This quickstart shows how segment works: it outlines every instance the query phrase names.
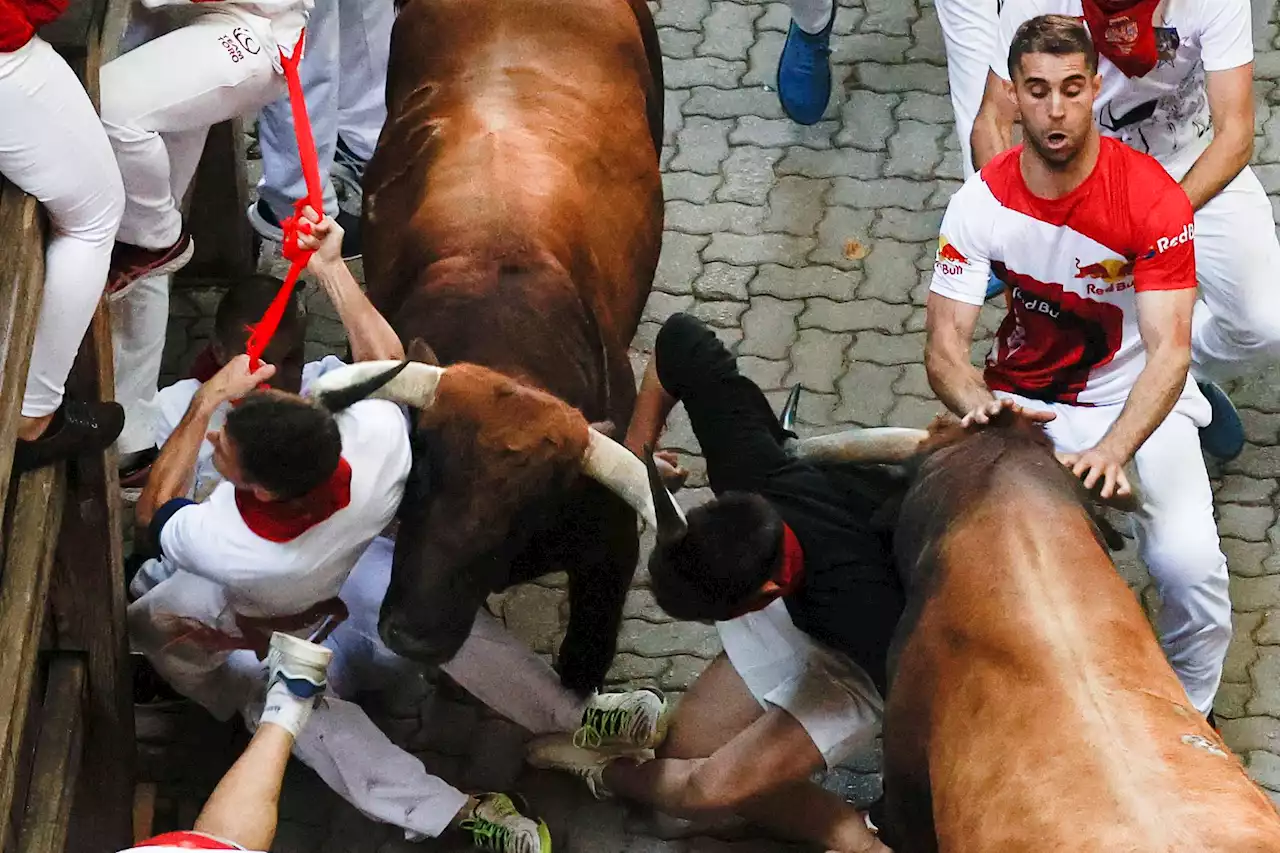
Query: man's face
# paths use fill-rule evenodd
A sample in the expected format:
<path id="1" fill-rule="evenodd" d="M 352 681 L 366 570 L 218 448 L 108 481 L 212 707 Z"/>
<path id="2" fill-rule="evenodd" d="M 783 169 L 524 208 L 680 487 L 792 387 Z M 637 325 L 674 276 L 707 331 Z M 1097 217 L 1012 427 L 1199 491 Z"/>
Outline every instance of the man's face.
<path id="1" fill-rule="evenodd" d="M 212 461 L 216 471 L 228 482 L 238 489 L 247 489 L 251 487 L 244 475 L 235 443 L 225 431 L 221 430 L 209 432 L 206 437 L 211 443 L 213 450 Z"/>
<path id="2" fill-rule="evenodd" d="M 1085 54 L 1058 55 L 1043 53 L 1032 53 L 1023 56 L 1011 83 L 1006 83 L 1006 92 L 1020 111 L 1025 142 L 1048 167 L 1063 170 L 1080 154 L 1093 130 L 1093 105 L 1101 84 L 1101 76 L 1090 72 Z"/>

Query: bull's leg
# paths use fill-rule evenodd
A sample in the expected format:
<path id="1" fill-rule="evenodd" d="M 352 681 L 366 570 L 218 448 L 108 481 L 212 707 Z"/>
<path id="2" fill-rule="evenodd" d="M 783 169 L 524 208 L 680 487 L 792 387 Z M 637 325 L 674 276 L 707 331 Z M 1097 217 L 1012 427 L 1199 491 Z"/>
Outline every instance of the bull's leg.
<path id="1" fill-rule="evenodd" d="M 937 847 L 932 811 L 932 800 L 928 764 L 928 706 L 926 697 L 908 695 L 907 681 L 899 679 L 891 690 L 884 722 L 883 823 L 880 827 L 882 839 L 897 853 L 936 853 Z"/>
<path id="2" fill-rule="evenodd" d="M 625 599 L 636 569 L 638 554 L 635 514 L 626 504 L 604 489 L 593 485 L 582 504 L 594 502 L 599 523 L 593 530 L 599 535 L 594 547 L 588 546 L 583 550 L 594 557 L 568 564 L 570 614 L 565 637 L 560 647 L 556 668 L 565 687 L 584 695 L 601 687 L 614 657 Z"/>

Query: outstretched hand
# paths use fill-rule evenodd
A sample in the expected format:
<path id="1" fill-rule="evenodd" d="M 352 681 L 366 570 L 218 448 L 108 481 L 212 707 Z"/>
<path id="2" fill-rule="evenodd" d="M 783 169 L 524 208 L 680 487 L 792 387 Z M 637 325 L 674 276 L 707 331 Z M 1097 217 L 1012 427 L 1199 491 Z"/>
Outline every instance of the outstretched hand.
<path id="1" fill-rule="evenodd" d="M 961 419 L 961 426 L 967 429 L 976 426 L 985 426 L 995 419 L 1004 411 L 1008 411 L 1036 423 L 1046 423 L 1056 418 L 1055 412 L 1026 408 L 1009 398 L 997 398 L 972 409 Z"/>
<path id="2" fill-rule="evenodd" d="M 1102 500 L 1108 500 L 1114 497 L 1127 497 L 1133 493 L 1123 466 L 1127 461 L 1100 445 L 1082 452 L 1073 454 L 1061 453 L 1056 454 L 1059 461 L 1072 471 L 1073 475 L 1083 479 L 1083 484 L 1088 491 L 1092 492 L 1101 479 L 1102 483 L 1099 495 Z"/>
<path id="3" fill-rule="evenodd" d="M 666 488 L 673 493 L 681 489 L 686 481 L 690 472 L 679 465 L 678 456 L 674 451 L 662 450 L 653 454 L 656 468 Z"/>
<path id="4" fill-rule="evenodd" d="M 302 208 L 297 235 L 297 244 L 300 249 L 313 253 L 308 262 L 308 268 L 314 275 L 327 266 L 343 262 L 341 253 L 344 230 L 331 216 L 321 216 L 309 205 Z"/>
<path id="5" fill-rule="evenodd" d="M 275 366 L 263 363 L 255 370 L 250 370 L 249 365 L 250 361 L 248 354 L 240 354 L 229 361 L 210 379 L 202 385 L 197 395 L 215 406 L 225 402 L 237 400 L 264 383 L 276 373 Z"/>

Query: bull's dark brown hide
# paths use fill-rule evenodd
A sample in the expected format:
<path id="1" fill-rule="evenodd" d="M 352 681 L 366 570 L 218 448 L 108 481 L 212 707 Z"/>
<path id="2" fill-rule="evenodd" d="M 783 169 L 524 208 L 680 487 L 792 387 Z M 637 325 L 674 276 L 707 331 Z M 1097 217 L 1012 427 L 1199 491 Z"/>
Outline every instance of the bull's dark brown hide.
<path id="1" fill-rule="evenodd" d="M 565 684 L 583 691 L 600 685 L 614 653 L 622 605 L 637 560 L 635 514 L 619 499 L 575 473 L 587 422 L 610 420 L 623 432 L 630 418 L 636 386 L 626 353 L 649 293 L 661 241 L 663 204 L 658 162 L 662 133 L 663 92 L 657 35 L 644 0 L 407 0 L 394 26 L 387 86 L 388 117 L 365 179 L 364 258 L 369 297 L 405 340 L 425 340 L 443 364 L 483 365 L 544 394 L 524 396 L 510 384 L 505 398 L 487 376 L 471 392 L 447 391 L 420 423 L 416 443 L 431 455 L 432 488 L 407 499 L 381 631 L 394 649 L 427 661 L 446 660 L 462 642 L 485 592 L 552 571 L 569 572 L 570 623 L 557 663 Z"/>
<path id="2" fill-rule="evenodd" d="M 1257 853 L 1280 850 L 1280 816 L 1186 697 L 1136 599 L 1119 576 L 1086 511 L 1078 482 L 1056 460 L 1041 430 L 1009 415 L 995 426 L 964 438 L 952 428 L 939 428 L 902 508 L 894 549 L 907 588 L 908 606 L 895 642 L 885 720 L 885 799 L 881 825 L 886 842 L 898 853 L 1046 853 L 1130 851 L 1134 853 Z"/>

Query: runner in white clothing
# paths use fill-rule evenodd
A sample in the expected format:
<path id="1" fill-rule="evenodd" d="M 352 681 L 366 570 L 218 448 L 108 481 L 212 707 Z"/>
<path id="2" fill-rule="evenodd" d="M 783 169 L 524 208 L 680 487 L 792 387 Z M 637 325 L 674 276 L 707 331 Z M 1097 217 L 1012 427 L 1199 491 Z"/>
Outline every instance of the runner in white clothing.
<path id="1" fill-rule="evenodd" d="M 415 665 L 390 653 L 378 635 L 379 612 L 390 580 L 393 542 L 381 536 L 363 550 L 348 577 L 344 572 L 339 596 L 348 615 L 323 643 L 335 657 L 329 667 L 331 694 L 294 745 L 295 754 L 365 815 L 402 827 L 410 840 L 436 836 L 452 827 L 468 832 L 477 844 L 493 843 L 496 850 L 526 853 L 549 849 L 545 826 L 523 816 L 503 794 L 471 797 L 428 773 L 420 761 L 391 742 L 348 697 L 385 687 Z M 263 666 L 252 652 L 240 650 L 213 654 L 189 642 L 154 651 L 178 613 L 192 636 L 205 637 L 211 625 L 233 633 L 255 617 L 297 612 L 327 595 L 326 566 L 334 565 L 334 549 L 316 546 L 315 534 L 337 537 L 333 529 L 343 511 L 283 544 L 239 537 L 246 508 L 237 493 L 237 516 L 223 512 L 225 541 L 205 548 L 221 556 L 202 569 L 185 560 L 176 572 L 168 553 L 174 544 L 160 531 L 165 558 L 147 563 L 132 581 L 131 592 L 142 597 L 130 609 L 130 624 L 139 645 L 152 646 L 151 658 L 177 688 L 223 719 L 238 711 L 252 721 L 262 697 Z M 442 670 L 478 698 L 535 734 L 589 729 L 603 741 L 631 749 L 655 745 L 665 729 L 665 702 L 657 691 L 605 694 L 584 700 L 564 689 L 553 671 L 486 612 L 480 612 L 467 642 Z M 182 420 L 204 393 L 202 380 L 192 378 L 165 389 L 155 399 L 155 440 L 162 446 L 181 440 Z M 219 336 L 213 359 L 220 362 L 231 353 L 230 330 L 244 330 L 248 312 L 255 320 L 272 294 L 255 282 L 227 294 L 218 311 Z M 322 275 L 345 320 L 355 324 L 363 314 L 371 327 L 349 326 L 355 354 L 374 350 L 362 341 L 385 330 L 360 308 L 368 304 L 350 276 Z M 211 505 L 234 490 L 224 483 L 220 449 L 206 439 L 197 451 L 189 498 L 211 493 Z M 303 334 L 293 305 L 271 345 L 286 365 L 301 354 Z M 315 378 L 343 363 L 332 355 L 289 372 L 282 384 L 289 390 L 306 390 Z M 328 220 L 316 230 L 329 233 L 326 263 L 337 265 L 342 232 Z M 215 408 L 206 431 L 226 430 L 239 413 L 225 403 Z M 396 437 L 385 437 L 384 451 L 408 440 L 400 411 L 393 406 Z M 292 579 L 282 578 L 280 570 L 292 560 L 316 567 Z M 211 573 L 224 582 L 221 588 L 183 575 Z M 238 541 L 245 554 L 239 558 L 225 556 Z M 238 564 L 251 571 L 230 575 L 226 567 Z M 293 621 L 298 627 L 315 622 L 309 614 Z M 386 484 L 403 483 L 403 476 L 386 475 Z M 344 430 L 343 455 L 352 447 Z"/>
<path id="2" fill-rule="evenodd" d="M 1140 552 L 1164 601 L 1156 623 L 1162 644 L 1194 706 L 1209 715 L 1232 631 L 1227 566 L 1219 545 L 1207 473 L 1197 445 L 1196 428 L 1207 423 L 1210 407 L 1188 375 L 1195 280 L 1193 212 L 1186 196 L 1153 159 L 1099 134 L 1092 112 L 1098 88 L 1097 57 L 1083 24 L 1068 16 L 1040 16 L 1024 23 L 1012 39 L 1008 64 L 1015 73 L 1011 90 L 1022 119 L 1026 144 L 997 156 L 955 194 L 945 215 L 926 314 L 926 368 L 932 388 L 946 406 L 969 422 L 985 423 L 1002 408 L 1022 409 L 1044 425 L 1063 461 L 1105 498 L 1130 490 L 1124 467 L 1132 460 L 1143 489 L 1143 506 L 1135 518 Z M 982 373 L 970 363 L 970 348 L 989 273 L 992 269 L 1010 288 L 1009 310 Z"/>
<path id="3" fill-rule="evenodd" d="M 1234 378 L 1280 356 L 1280 305 L 1273 274 L 1280 265 L 1280 252 L 1270 200 L 1249 166 L 1254 141 L 1253 51 L 1249 0 L 1005 0 L 1000 16 L 999 39 L 983 105 L 972 138 L 975 161 L 979 167 L 1010 145 L 1014 112 L 1001 80 L 1009 80 L 1004 60 L 1016 28 L 1033 16 L 1052 13 L 1084 18 L 1100 53 L 1101 90 L 1094 107 L 1102 132 L 1156 158 L 1181 185 L 1195 210 L 1197 276 L 1201 289 L 1192 332 L 1192 371 L 1213 406 L 1213 422 L 1201 435 L 1205 450 L 1220 458 L 1233 458 L 1244 446 L 1243 426 L 1225 394 L 1212 383 Z"/>
<path id="4" fill-rule="evenodd" d="M 194 249 L 179 208 L 194 177 L 210 126 L 239 116 L 251 114 L 286 94 L 280 53 L 291 56 L 314 0 L 140 0 L 139 20 L 132 24 L 127 43 L 142 42 L 101 68 L 101 115 L 123 178 L 126 202 L 112 257 L 107 290 L 112 299 L 117 401 L 124 407 L 126 422 L 117 444 L 123 470 L 133 466 L 148 446 L 149 433 L 142 404 L 156 394 L 167 327 L 170 276 L 191 260 Z"/>

